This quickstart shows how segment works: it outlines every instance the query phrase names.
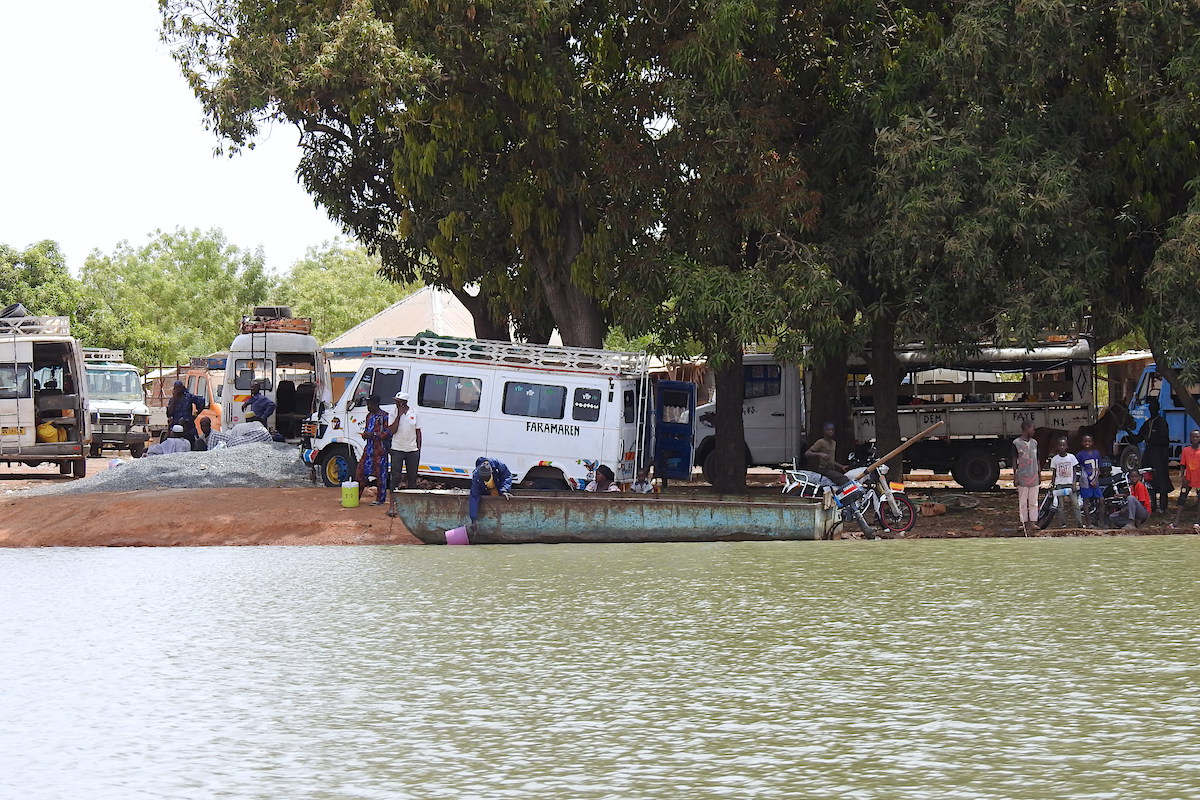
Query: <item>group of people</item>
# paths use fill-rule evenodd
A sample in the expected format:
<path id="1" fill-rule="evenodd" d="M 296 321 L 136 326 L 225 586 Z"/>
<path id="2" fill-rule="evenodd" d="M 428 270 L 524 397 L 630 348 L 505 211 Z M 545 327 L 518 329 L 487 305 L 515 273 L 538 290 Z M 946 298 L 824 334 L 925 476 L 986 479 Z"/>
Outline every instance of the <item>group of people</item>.
<path id="1" fill-rule="evenodd" d="M 205 399 L 187 390 L 183 382 L 177 379 L 172 386 L 172 396 L 166 407 L 169 429 L 160 441 L 146 449 L 145 456 L 151 456 L 193 451 L 207 451 L 223 444 L 228 446 L 259 441 L 272 441 L 274 438 L 267 429 L 267 422 L 276 409 L 276 404 L 262 392 L 262 384 L 256 380 L 251 386 L 251 396 L 241 405 L 246 419 L 224 434 L 213 431 L 211 417 L 196 417 L 208 407 Z"/>
<path id="2" fill-rule="evenodd" d="M 416 488 L 421 442 L 421 429 L 417 413 L 409 404 L 409 394 L 402 391 L 394 395 L 396 410 L 395 419 L 390 419 L 388 413 L 382 409 L 380 398 L 374 395 L 367 397 L 367 415 L 363 428 L 364 450 L 358 464 L 356 476 L 360 495 L 368 482 L 374 481 L 378 489 L 378 495 L 371 505 L 382 505 L 388 502 L 388 491 L 397 489 L 401 478 L 405 478 L 407 488 Z M 387 515 L 396 516 L 394 502 Z"/>
<path id="3" fill-rule="evenodd" d="M 1067 527 L 1066 515 L 1069 508 L 1077 527 L 1102 527 L 1105 511 L 1101 473 L 1102 453 L 1096 449 L 1092 435 L 1084 435 L 1081 440 L 1082 448 L 1077 454 L 1070 453 L 1067 437 L 1059 437 L 1049 466 L 1053 474 L 1051 490 L 1059 498 L 1055 521 L 1062 527 Z M 1128 473 L 1128 485 L 1119 508 L 1108 514 L 1108 522 L 1124 528 L 1135 528 L 1147 521 L 1152 514 L 1168 514 L 1168 495 L 1174 488 L 1168 472 L 1169 446 L 1165 421 L 1158 413 L 1158 403 L 1152 400 L 1150 417 L 1130 442 L 1146 442 L 1144 462 L 1152 469 L 1152 485 L 1147 487 L 1136 469 Z M 1018 493 L 1018 514 L 1024 533 L 1029 534 L 1037 522 L 1041 472 L 1037 441 L 1033 437 L 1035 427 L 1033 421 L 1022 422 L 1021 435 L 1013 441 L 1014 484 Z M 1190 444 L 1181 452 L 1182 486 L 1175 516 L 1169 527 L 1178 529 L 1191 488 L 1197 488 L 1197 519 L 1194 527 L 1200 531 L 1200 429 L 1190 433 Z"/>
<path id="4" fill-rule="evenodd" d="M 507 465 L 497 459 L 479 456 L 472 473 L 468 514 L 470 526 L 474 527 L 478 517 L 481 497 L 486 496 L 499 496 L 508 499 L 512 496 L 513 476 Z M 600 464 L 593 470 L 593 480 L 586 485 L 585 491 L 596 493 L 622 492 L 622 487 L 616 482 L 614 473 L 608 465 Z M 654 493 L 656 488 L 649 476 L 648 468 L 642 468 L 637 471 L 635 479 L 630 485 L 630 492 L 640 494 Z"/>

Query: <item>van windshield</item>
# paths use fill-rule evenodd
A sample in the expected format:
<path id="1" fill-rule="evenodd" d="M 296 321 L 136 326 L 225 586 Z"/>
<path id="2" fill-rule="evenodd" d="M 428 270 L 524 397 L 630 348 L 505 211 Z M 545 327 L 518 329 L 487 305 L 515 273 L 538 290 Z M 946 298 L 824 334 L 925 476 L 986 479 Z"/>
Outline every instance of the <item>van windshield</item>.
<path id="1" fill-rule="evenodd" d="M 126 401 L 142 401 L 143 393 L 141 379 L 136 370 L 89 370 L 87 372 L 87 380 L 88 394 L 92 399 Z"/>

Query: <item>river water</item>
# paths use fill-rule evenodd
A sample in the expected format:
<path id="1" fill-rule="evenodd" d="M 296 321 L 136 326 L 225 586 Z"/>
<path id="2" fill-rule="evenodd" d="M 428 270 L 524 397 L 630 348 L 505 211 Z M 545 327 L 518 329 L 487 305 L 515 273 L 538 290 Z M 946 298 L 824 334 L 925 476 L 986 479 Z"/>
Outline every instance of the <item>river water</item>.
<path id="1" fill-rule="evenodd" d="M 888 798 L 1192 798 L 1200 794 L 1200 538 L 1181 536 L 1077 539 L 484 547 L 48 549 L 0 551 L 0 798 L 537 798 Z"/>

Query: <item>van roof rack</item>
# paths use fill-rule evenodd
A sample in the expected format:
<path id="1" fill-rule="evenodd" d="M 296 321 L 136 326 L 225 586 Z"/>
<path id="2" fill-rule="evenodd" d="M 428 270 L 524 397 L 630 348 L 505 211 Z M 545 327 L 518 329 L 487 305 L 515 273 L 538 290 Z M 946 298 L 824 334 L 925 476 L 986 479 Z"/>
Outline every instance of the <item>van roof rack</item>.
<path id="1" fill-rule="evenodd" d="M 372 355 L 410 357 L 426 360 L 474 364 L 499 365 L 516 369 L 532 369 L 547 371 L 640 376 L 647 370 L 649 361 L 648 353 L 518 343 L 489 340 L 457 339 L 420 336 L 406 339 L 375 339 Z"/>
<path id="2" fill-rule="evenodd" d="M 124 351 L 104 348 L 83 348 L 83 354 L 85 362 L 104 363 L 122 363 L 124 360 Z"/>
<path id="3" fill-rule="evenodd" d="M 242 317 L 240 329 L 241 333 L 285 333 L 312 334 L 312 323 L 311 318 L 286 317 L 247 315 Z"/>
<path id="4" fill-rule="evenodd" d="M 67 316 L 25 316 L 0 318 L 0 335 L 10 335 L 14 336 L 29 335 L 70 335 L 70 322 Z"/>

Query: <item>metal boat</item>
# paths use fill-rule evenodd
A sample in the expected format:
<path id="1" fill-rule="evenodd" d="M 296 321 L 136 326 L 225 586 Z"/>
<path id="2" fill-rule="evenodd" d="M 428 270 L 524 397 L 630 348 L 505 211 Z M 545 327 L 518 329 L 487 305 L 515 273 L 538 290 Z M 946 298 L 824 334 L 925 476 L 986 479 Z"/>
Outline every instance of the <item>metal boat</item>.
<path id="1" fill-rule="evenodd" d="M 838 520 L 837 511 L 818 500 L 796 498 L 772 499 L 740 495 L 672 496 L 619 493 L 552 492 L 540 491 L 514 494 L 511 498 L 482 497 L 478 522 L 467 534 L 470 544 L 684 542 L 748 540 L 827 540 Z M 399 490 L 394 493 L 398 515 L 411 533 L 426 544 L 447 544 L 447 533 L 467 524 L 469 493 L 465 490 Z"/>

